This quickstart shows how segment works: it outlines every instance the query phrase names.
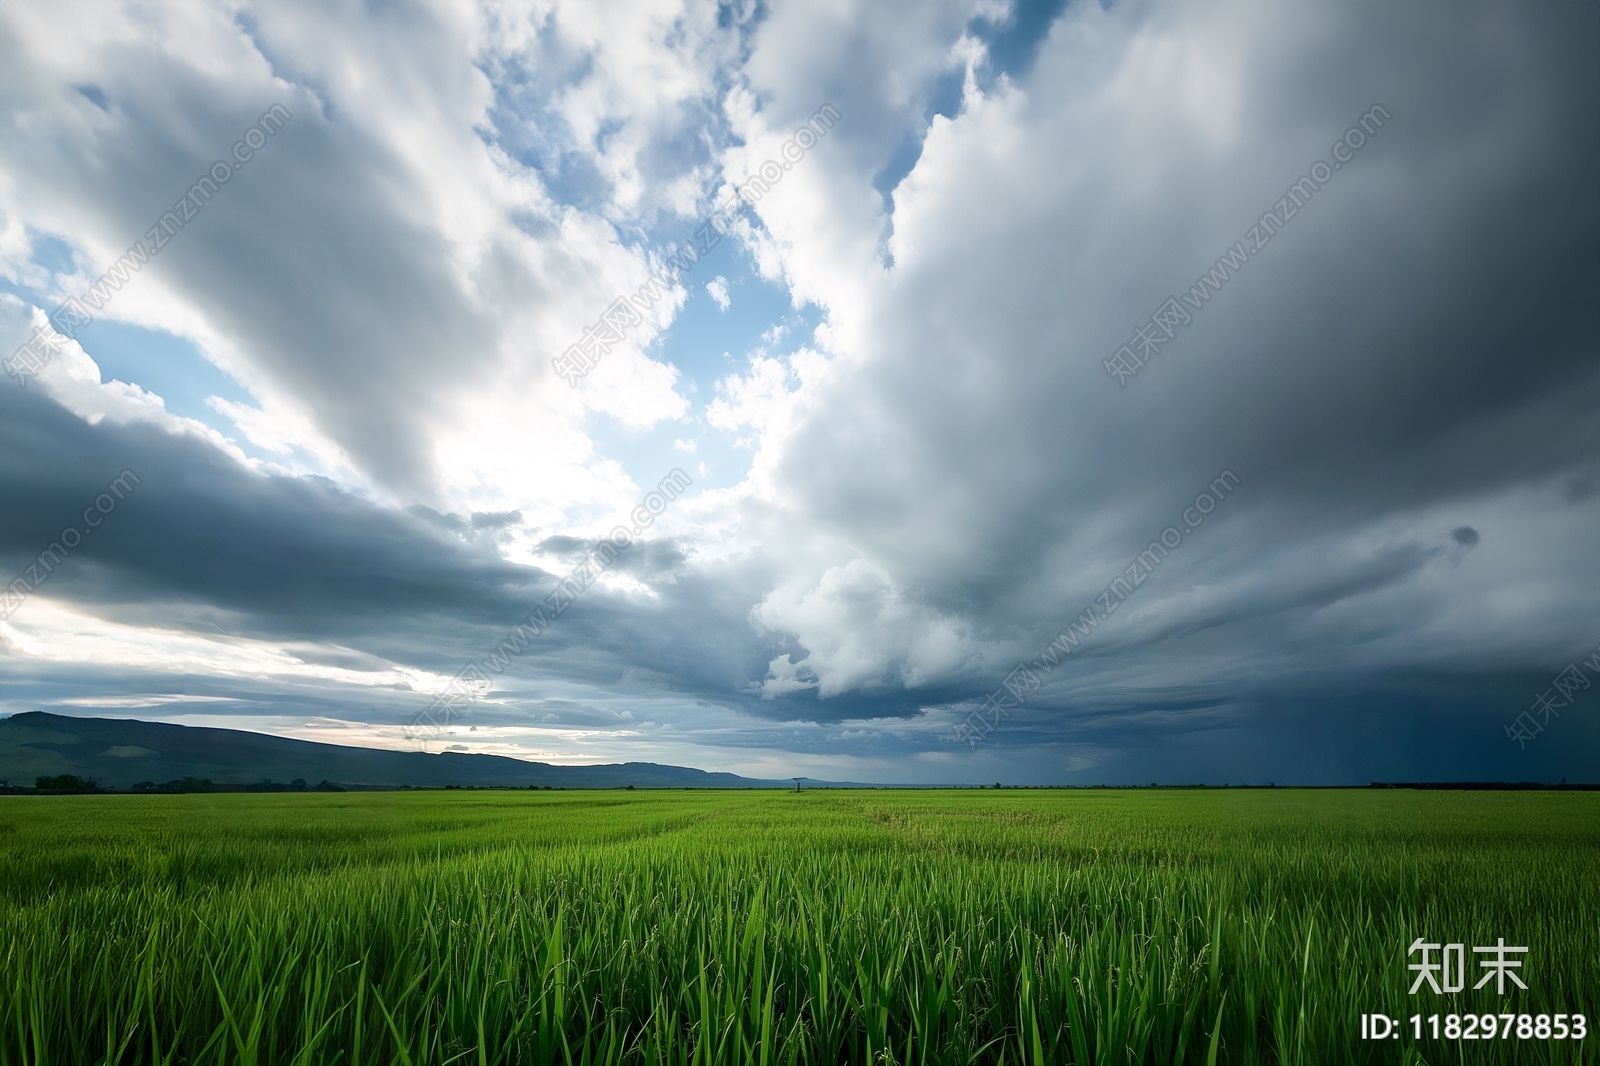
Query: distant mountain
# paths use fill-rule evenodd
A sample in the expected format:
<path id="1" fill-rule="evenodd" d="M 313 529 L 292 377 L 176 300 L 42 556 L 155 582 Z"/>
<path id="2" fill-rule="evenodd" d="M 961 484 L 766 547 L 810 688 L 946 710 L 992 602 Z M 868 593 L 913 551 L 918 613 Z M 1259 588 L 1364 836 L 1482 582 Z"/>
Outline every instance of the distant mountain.
<path id="1" fill-rule="evenodd" d="M 324 780 L 347 786 L 550 786 L 572 788 L 668 787 L 759 788 L 787 787 L 788 783 L 651 763 L 567 766 L 483 754 L 405 752 L 317 743 L 237 730 L 183 726 L 122 719 L 84 718 L 25 711 L 0 721 L 0 781 L 31 786 L 38 777 L 70 774 L 116 788 L 190 777 L 220 784 L 249 785 L 268 780 L 285 784 L 300 778 L 314 785 Z"/>

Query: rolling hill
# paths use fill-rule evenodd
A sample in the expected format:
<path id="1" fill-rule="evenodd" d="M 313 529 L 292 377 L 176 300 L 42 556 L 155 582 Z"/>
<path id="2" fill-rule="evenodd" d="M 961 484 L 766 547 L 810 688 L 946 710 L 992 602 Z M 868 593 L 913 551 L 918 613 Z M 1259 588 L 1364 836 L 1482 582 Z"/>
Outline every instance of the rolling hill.
<path id="1" fill-rule="evenodd" d="M 25 711 L 0 720 L 0 781 L 31 786 L 37 777 L 70 774 L 116 788 L 190 777 L 219 784 L 246 785 L 262 782 L 325 781 L 355 787 L 544 786 L 571 788 L 759 788 L 786 787 L 786 783 L 651 763 L 557 765 L 486 754 L 382 750 L 304 741 L 238 730 L 184 726 L 127 719 L 84 718 Z"/>

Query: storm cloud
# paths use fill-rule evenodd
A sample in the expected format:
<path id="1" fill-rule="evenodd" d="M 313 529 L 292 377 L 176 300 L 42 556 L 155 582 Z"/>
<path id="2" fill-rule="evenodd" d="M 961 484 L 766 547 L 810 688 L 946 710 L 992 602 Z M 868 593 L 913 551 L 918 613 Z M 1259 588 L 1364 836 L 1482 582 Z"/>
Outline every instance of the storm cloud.
<path id="1" fill-rule="evenodd" d="M 674 467 L 696 480 L 564 615 L 507 665 L 452 743 L 544 758 L 672 761 L 743 773 L 861 780 L 1071 782 L 1592 778 L 1600 769 L 1592 687 L 1532 742 L 1514 743 L 1504 727 L 1599 644 L 1600 362 L 1596 357 L 1600 17 L 1593 5 L 1424 4 L 1315 8 L 1236 3 L 765 5 L 744 21 L 723 6 L 640 0 L 601 25 L 583 5 L 449 2 L 389 10 L 174 3 L 149 20 L 107 1 L 0 8 L 0 337 L 8 351 L 111 263 L 264 108 L 281 101 L 295 117 L 127 287 L 97 322 L 24 388 L 0 388 L 0 562 L 19 574 L 125 469 L 140 484 L 3 624 L 4 709 L 110 708 L 391 745 L 455 672 L 489 652 Z M 682 247 L 708 258 L 574 389 L 550 361 Z M 711 249 L 696 229 L 824 103 L 842 117 Z M 974 750 L 955 733 L 1013 669 L 1064 648 Z M 223 380 L 200 404 L 157 381 Z"/>

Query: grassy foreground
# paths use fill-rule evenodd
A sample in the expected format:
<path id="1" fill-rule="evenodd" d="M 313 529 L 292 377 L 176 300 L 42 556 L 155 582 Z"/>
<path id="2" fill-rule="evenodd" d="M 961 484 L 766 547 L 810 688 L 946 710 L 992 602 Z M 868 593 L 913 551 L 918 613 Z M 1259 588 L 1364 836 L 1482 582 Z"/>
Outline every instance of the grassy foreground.
<path id="1" fill-rule="evenodd" d="M 0 1064 L 123 1062 L 223 1063 L 870 1062 L 1594 1062 L 1599 1034 L 1582 1041 L 1412 1039 L 1410 1013 L 1583 1013 L 1600 1028 L 1600 793 L 1208 792 L 492 792 L 0 798 Z M 1417 936 L 1472 945 L 1526 944 L 1525 992 L 1408 996 L 1407 948 Z M 1361 1041 L 1359 1015 L 1377 1011 L 1404 1021 L 1400 1040 Z"/>

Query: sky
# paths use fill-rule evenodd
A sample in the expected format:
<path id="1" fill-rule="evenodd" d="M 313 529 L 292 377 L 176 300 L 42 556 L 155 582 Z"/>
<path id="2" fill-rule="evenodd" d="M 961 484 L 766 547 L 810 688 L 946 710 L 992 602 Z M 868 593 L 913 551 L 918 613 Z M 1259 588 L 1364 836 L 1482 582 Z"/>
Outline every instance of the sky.
<path id="1" fill-rule="evenodd" d="M 763 777 L 935 784 L 1336 784 L 1428 780 L 1600 781 L 1600 362 L 1593 322 L 1600 295 L 1600 10 L 1594 3 L 782 2 L 7 0 L 0 4 L 0 403 L 0 714 L 34 711 L 225 726 L 338 743 L 487 752 L 562 763 L 656 761 Z"/>

